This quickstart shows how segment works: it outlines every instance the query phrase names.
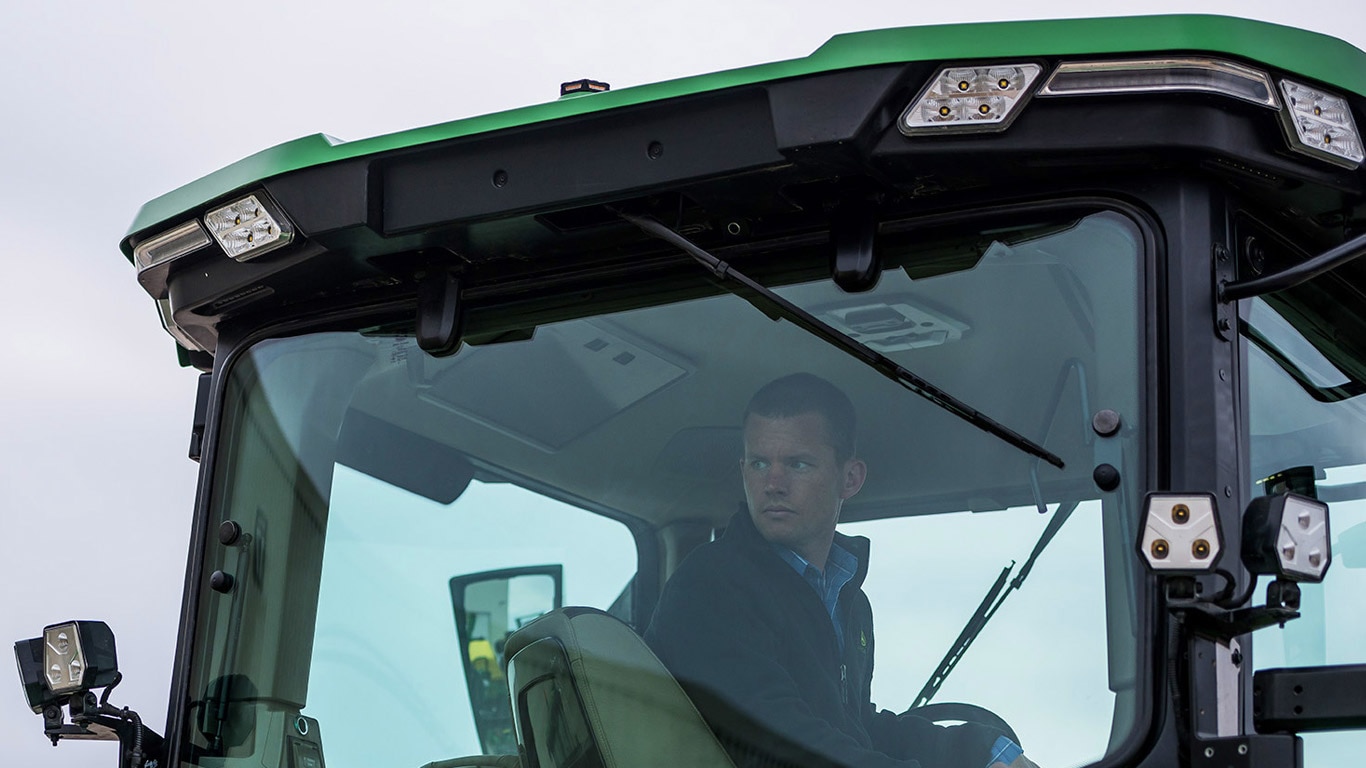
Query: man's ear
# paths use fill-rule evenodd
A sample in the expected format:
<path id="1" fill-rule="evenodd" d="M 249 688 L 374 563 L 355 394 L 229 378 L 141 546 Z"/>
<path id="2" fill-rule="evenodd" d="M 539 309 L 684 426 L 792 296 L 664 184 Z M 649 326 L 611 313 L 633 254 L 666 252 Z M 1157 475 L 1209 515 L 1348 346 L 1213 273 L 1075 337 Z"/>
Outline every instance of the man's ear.
<path id="1" fill-rule="evenodd" d="M 866 478 L 867 469 L 865 464 L 862 460 L 855 458 L 846 462 L 844 469 L 843 482 L 840 495 L 841 500 L 845 500 L 854 496 L 861 488 Z"/>

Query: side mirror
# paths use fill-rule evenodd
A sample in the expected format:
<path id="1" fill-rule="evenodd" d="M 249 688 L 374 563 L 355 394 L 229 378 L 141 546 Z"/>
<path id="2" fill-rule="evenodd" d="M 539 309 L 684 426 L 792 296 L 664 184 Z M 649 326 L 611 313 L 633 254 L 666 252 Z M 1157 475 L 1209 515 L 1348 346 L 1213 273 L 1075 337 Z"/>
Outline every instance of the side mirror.
<path id="1" fill-rule="evenodd" d="M 511 715 L 511 704 L 506 675 L 506 659 L 503 654 L 507 637 L 528 622 L 562 606 L 562 565 L 545 565 L 505 569 L 453 577 L 450 586 L 464 672 L 476 728 L 485 754 L 516 754 L 517 746 Z"/>

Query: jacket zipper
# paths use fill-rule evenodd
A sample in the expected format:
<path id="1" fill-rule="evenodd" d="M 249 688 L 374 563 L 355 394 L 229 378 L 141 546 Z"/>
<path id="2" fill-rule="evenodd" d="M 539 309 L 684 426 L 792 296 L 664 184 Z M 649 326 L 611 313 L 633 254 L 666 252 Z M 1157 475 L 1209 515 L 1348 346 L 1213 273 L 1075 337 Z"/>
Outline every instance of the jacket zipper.
<path id="1" fill-rule="evenodd" d="M 841 688 L 842 702 L 847 705 L 849 700 L 847 678 L 847 665 L 841 662 L 840 666 Z"/>

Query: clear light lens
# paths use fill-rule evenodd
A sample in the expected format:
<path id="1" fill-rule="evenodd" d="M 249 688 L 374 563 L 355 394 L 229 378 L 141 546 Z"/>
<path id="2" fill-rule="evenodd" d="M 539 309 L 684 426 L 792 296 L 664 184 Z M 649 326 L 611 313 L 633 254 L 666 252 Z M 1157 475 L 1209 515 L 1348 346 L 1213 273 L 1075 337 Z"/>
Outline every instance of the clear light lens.
<path id="1" fill-rule="evenodd" d="M 197 342 L 175 323 L 173 315 L 173 309 L 169 299 L 161 299 L 156 301 L 159 314 L 164 328 L 184 349 L 192 351 L 207 351 L 201 344 Z"/>
<path id="2" fill-rule="evenodd" d="M 1062 63 L 1040 90 L 1039 97 L 1141 93 L 1182 92 L 1210 93 L 1228 96 L 1273 109 L 1278 105 L 1267 73 L 1232 62 L 1216 59 L 1184 58 L 1074 62 Z"/>
<path id="3" fill-rule="evenodd" d="M 62 693 L 80 688 L 83 681 L 84 665 L 77 628 L 74 623 L 50 626 L 44 630 L 44 664 L 49 688 L 55 693 Z"/>
<path id="4" fill-rule="evenodd" d="M 204 219 L 205 226 L 228 255 L 238 261 L 246 261 L 272 249 L 288 243 L 292 236 L 292 231 L 275 218 L 260 201 L 255 194 L 242 200 L 209 212 Z"/>
<path id="5" fill-rule="evenodd" d="M 167 262 L 194 251 L 210 243 L 210 239 L 198 222 L 192 220 L 146 241 L 138 245 L 134 250 L 134 261 L 139 271 Z"/>
<path id="6" fill-rule="evenodd" d="M 941 70 L 903 114 L 899 123 L 901 131 L 907 135 L 948 131 L 1004 130 L 1042 71 L 1038 64 L 1024 63 L 981 67 L 949 67 Z"/>
<path id="7" fill-rule="evenodd" d="M 1321 582 L 1330 560 L 1330 547 L 1327 522 L 1328 514 L 1326 504 L 1302 497 L 1287 496 L 1281 519 L 1280 530 L 1277 537 L 1277 554 L 1280 561 L 1280 571 L 1284 576 L 1298 581 Z"/>
<path id="8" fill-rule="evenodd" d="M 1152 570 L 1196 573 L 1212 570 L 1221 550 L 1221 539 L 1213 495 L 1179 494 L 1150 494 L 1145 502 L 1145 523 L 1139 547 L 1142 554 Z"/>
<path id="9" fill-rule="evenodd" d="M 1358 167 L 1366 158 L 1361 135 L 1358 131 L 1346 99 L 1325 91 L 1288 80 L 1281 80 L 1279 84 L 1285 103 L 1283 113 L 1292 147 L 1305 150 L 1316 156 L 1347 167 Z"/>

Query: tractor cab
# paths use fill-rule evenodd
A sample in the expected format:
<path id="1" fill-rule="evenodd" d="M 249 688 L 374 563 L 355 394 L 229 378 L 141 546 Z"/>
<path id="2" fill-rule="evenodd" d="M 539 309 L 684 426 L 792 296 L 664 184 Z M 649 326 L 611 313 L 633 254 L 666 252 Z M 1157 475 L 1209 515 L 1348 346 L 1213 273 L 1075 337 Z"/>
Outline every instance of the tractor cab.
<path id="1" fill-rule="evenodd" d="M 127 765 L 195 768 L 736 765 L 757 754 L 774 765 L 822 765 L 833 759 L 757 712 L 740 712 L 753 742 L 732 744 L 643 639 L 670 576 L 750 512 L 742 479 L 745 406 L 764 384 L 796 372 L 821 376 L 853 402 L 866 481 L 843 505 L 837 531 L 870 542 L 863 587 L 877 619 L 875 706 L 940 722 L 979 722 L 1007 731 L 1038 766 L 1339 766 L 1366 749 L 1366 649 L 1360 597 L 1366 578 L 1366 260 L 1366 177 L 1360 128 L 1366 118 L 1366 53 L 1320 35 L 1232 18 L 1177 16 L 899 29 L 839 36 L 807 58 L 634 89 L 582 88 L 550 104 L 345 144 L 315 136 L 270 149 L 147 204 L 122 244 L 186 363 L 202 370 L 191 454 L 202 466 L 170 711 L 163 738 L 92 692 L 117 672 L 71 677 L 72 652 L 89 671 L 114 670 L 112 635 L 96 621 L 63 623 L 16 647 L 27 693 L 51 738 L 120 738 Z M 741 609 L 720 623 L 744 639 L 754 617 Z"/>

